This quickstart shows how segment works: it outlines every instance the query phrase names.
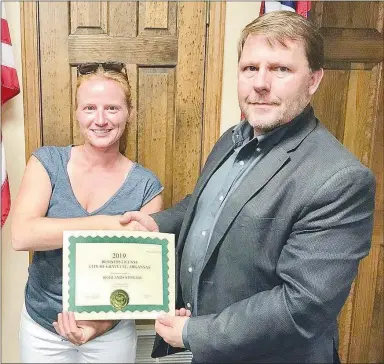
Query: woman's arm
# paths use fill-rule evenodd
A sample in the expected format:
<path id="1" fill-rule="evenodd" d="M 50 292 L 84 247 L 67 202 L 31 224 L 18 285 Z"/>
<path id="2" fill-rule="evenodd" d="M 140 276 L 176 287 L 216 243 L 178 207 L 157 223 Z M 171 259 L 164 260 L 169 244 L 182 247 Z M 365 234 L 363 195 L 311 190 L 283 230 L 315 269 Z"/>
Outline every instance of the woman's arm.
<path id="1" fill-rule="evenodd" d="M 62 238 L 64 230 L 87 230 L 96 229 L 107 230 L 112 229 L 116 230 L 125 228 L 119 223 L 120 215 L 115 216 L 99 215 L 87 217 L 63 219 L 65 218 L 49 218 L 45 217 L 49 204 L 52 192 L 51 183 L 47 172 L 38 159 L 32 156 L 27 165 L 20 188 L 18 195 L 13 206 L 11 230 L 12 236 L 12 244 L 14 249 L 26 251 L 32 250 L 37 251 L 43 251 L 57 249 L 62 247 Z"/>
<path id="2" fill-rule="evenodd" d="M 140 209 L 140 211 L 145 213 L 150 214 L 158 212 L 162 210 L 163 208 L 163 199 L 161 194 L 160 194 L 156 196 L 150 201 Z"/>

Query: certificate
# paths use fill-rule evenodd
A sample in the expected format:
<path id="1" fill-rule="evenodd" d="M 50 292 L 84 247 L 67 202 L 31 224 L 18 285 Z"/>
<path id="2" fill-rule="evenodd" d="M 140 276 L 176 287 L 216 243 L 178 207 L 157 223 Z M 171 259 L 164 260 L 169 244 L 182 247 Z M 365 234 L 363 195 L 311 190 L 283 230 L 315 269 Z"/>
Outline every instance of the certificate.
<path id="1" fill-rule="evenodd" d="M 130 319 L 154 319 L 165 313 L 175 315 L 175 269 L 174 234 L 148 232 L 97 230 L 64 231 L 63 238 L 63 310 L 74 312 L 77 320 Z"/>

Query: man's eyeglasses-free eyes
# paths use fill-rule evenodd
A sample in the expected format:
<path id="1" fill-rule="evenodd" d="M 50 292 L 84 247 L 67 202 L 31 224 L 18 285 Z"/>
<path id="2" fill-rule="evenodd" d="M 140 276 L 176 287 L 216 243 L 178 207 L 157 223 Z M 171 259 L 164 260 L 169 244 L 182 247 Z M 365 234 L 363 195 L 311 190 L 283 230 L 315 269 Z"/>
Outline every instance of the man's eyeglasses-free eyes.
<path id="1" fill-rule="evenodd" d="M 98 63 L 94 62 L 96 63 L 87 63 L 79 64 L 77 67 L 77 71 L 78 75 L 83 75 L 95 73 L 99 67 L 103 68 L 106 71 L 111 71 L 119 73 L 123 73 L 126 77 L 127 76 L 127 72 L 124 63 L 116 62 L 110 62 Z"/>

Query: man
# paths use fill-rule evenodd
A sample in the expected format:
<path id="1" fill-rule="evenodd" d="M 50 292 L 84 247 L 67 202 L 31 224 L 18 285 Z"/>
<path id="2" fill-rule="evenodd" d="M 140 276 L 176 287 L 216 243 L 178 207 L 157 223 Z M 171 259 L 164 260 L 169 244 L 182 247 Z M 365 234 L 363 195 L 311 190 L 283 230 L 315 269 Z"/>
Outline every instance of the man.
<path id="1" fill-rule="evenodd" d="M 172 208 L 150 216 L 139 213 L 126 213 L 121 222 L 131 222 L 137 229 L 176 233 L 177 239 L 177 308 L 185 307 L 193 313 L 190 318 L 182 308 L 178 317 L 165 316 L 156 321 L 155 330 L 164 339 L 157 338 L 152 356 L 167 355 L 182 347 L 191 349 L 195 362 L 328 363 L 336 361 L 337 333 L 337 317 L 347 297 L 360 260 L 369 253 L 373 222 L 375 184 L 373 175 L 333 137 L 315 117 L 310 102 L 323 77 L 323 43 L 320 34 L 306 19 L 292 12 L 280 11 L 267 14 L 255 20 L 244 29 L 239 43 L 238 98 L 245 120 L 222 135 L 209 156 L 193 193 Z"/>

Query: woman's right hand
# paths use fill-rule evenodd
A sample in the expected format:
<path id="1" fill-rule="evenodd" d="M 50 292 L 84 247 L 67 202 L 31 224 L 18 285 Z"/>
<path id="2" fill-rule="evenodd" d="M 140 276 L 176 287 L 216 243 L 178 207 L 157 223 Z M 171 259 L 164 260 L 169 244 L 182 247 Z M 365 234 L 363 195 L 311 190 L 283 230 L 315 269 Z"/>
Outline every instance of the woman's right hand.
<path id="1" fill-rule="evenodd" d="M 57 333 L 64 338 L 76 345 L 82 345 L 91 340 L 103 334 L 113 327 L 116 322 L 112 320 L 98 320 L 76 321 L 73 312 L 64 312 L 58 314 L 58 318 L 56 322 L 53 322 L 53 325 Z"/>

